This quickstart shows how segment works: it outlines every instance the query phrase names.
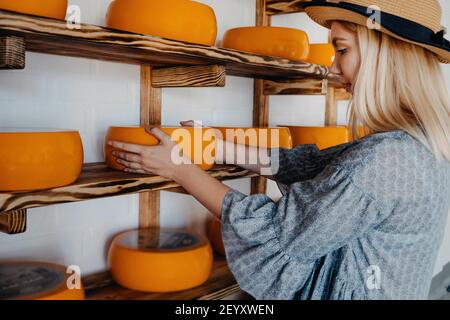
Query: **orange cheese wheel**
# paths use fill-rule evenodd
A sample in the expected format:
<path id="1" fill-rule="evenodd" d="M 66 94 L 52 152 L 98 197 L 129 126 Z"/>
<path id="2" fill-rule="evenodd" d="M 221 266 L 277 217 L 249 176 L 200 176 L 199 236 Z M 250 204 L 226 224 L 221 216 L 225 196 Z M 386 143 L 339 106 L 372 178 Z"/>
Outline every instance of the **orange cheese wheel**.
<path id="1" fill-rule="evenodd" d="M 221 221 L 215 218 L 206 221 L 206 233 L 211 245 L 215 252 L 216 252 L 222 255 L 225 255 L 225 250 L 223 241 L 221 228 L 222 226 Z"/>
<path id="2" fill-rule="evenodd" d="M 178 143 L 183 153 L 191 159 L 194 163 L 199 165 L 204 170 L 210 170 L 214 165 L 215 144 L 214 139 L 214 130 L 208 128 L 178 127 L 164 127 L 160 129 L 171 137 L 173 141 Z M 124 166 L 118 163 L 111 152 L 116 149 L 111 147 L 106 143 L 112 140 L 142 145 L 155 145 L 159 144 L 159 140 L 151 134 L 147 133 L 144 127 L 110 127 L 105 138 L 104 153 L 107 165 L 117 170 L 123 170 Z"/>
<path id="3" fill-rule="evenodd" d="M 242 51 L 258 54 L 283 58 L 296 61 L 303 61 L 307 59 L 309 52 L 309 40 L 307 35 L 304 31 L 296 29 L 281 27 L 242 27 L 228 30 L 223 37 L 222 47 Z"/>
<path id="4" fill-rule="evenodd" d="M 109 251 L 108 262 L 113 279 L 120 285 L 133 290 L 148 292 L 174 292 L 193 288 L 202 284 L 208 279 L 212 269 L 213 257 L 211 246 L 205 237 L 183 230 L 157 229 L 143 229 L 124 232 L 114 238 Z"/>
<path id="5" fill-rule="evenodd" d="M 212 8 L 199 2 L 187 0 L 114 0 L 110 5 L 106 17 L 106 25 L 111 28 L 123 30 L 131 32 L 157 36 L 164 38 L 198 44 L 208 45 L 211 46 L 215 44 L 217 33 L 217 24 L 215 14 Z"/>
<path id="6" fill-rule="evenodd" d="M 40 262 L 18 261 L 0 262 L 0 299 L 5 300 L 84 300 L 84 289 L 80 280 L 78 289 L 74 282 L 69 278 L 72 274 L 67 272 L 67 268 L 63 266 L 54 264 Z"/>
<path id="7" fill-rule="evenodd" d="M 316 64 L 330 67 L 333 63 L 335 55 L 335 51 L 333 45 L 328 43 L 323 43 L 325 44 L 310 44 L 309 55 L 307 61 L 313 64 Z"/>
<path id="8" fill-rule="evenodd" d="M 294 146 L 305 144 L 316 144 L 319 149 L 324 149 L 352 141 L 352 135 L 348 128 L 344 126 L 315 127 L 299 126 L 291 126 L 289 127 L 292 137 Z M 360 129 L 360 134 L 363 135 L 363 129 Z"/>
<path id="9" fill-rule="evenodd" d="M 34 15 L 51 18 L 63 20 L 65 19 L 67 8 L 67 0 L 0 0 L 0 9 L 8 10 L 26 14 Z"/>
<path id="10" fill-rule="evenodd" d="M 289 149 L 293 146 L 290 132 L 288 128 L 279 127 L 277 128 L 254 128 L 232 127 L 214 127 L 221 132 L 222 136 L 221 138 L 227 141 L 232 141 L 238 144 L 242 144 L 255 147 L 272 148 L 282 148 Z"/>
<path id="11" fill-rule="evenodd" d="M 81 138 L 77 131 L 65 131 L 45 129 L 0 129 L 0 191 L 15 191 L 36 190 L 56 187 L 70 184 L 77 180 L 81 172 L 83 163 L 83 148 Z"/>

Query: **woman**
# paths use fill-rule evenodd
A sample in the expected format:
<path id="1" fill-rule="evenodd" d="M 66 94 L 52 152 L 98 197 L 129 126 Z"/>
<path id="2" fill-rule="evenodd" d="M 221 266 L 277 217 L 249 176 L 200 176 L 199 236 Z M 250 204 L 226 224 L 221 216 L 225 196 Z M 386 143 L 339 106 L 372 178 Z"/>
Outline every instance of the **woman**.
<path id="1" fill-rule="evenodd" d="M 348 91 L 353 93 L 349 121 L 356 137 L 359 125 L 367 129 L 367 136 L 352 142 L 320 151 L 314 145 L 304 145 L 291 150 L 279 150 L 279 157 L 271 155 L 272 167 L 280 169 L 270 178 L 286 186 L 284 196 L 276 203 L 264 195 L 247 196 L 220 183 L 194 165 L 176 165 L 169 160 L 175 144 L 157 128 L 150 131 L 162 141 L 159 146 L 149 147 L 113 142 L 114 146 L 123 150 L 115 154 L 128 172 L 153 173 L 175 180 L 221 220 L 224 241 L 228 263 L 241 288 L 258 299 L 427 299 L 435 261 L 443 236 L 445 222 L 450 206 L 450 100 L 438 62 L 450 63 L 450 43 L 444 39 L 440 26 L 441 9 L 437 1 L 349 0 L 345 2 L 312 1 L 304 4 L 306 13 L 317 22 L 331 29 L 331 37 L 337 53 L 331 71 L 342 79 Z M 224 155 L 235 149 L 251 153 L 258 150 L 224 143 Z M 256 165 L 241 165 L 255 171 L 261 169 Z M 377 4 L 379 11 L 367 7 L 368 2 Z"/>

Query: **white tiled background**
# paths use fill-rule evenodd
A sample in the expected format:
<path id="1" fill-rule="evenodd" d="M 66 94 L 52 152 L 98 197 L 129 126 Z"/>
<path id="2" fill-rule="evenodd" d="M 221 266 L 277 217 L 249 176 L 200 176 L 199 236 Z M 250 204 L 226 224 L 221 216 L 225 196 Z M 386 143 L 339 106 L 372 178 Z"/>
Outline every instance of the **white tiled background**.
<path id="1" fill-rule="evenodd" d="M 0 71 L 0 126 L 69 128 L 79 130 L 83 139 L 86 162 L 103 161 L 102 148 L 104 135 L 109 125 L 135 125 L 139 123 L 139 67 L 130 65 L 82 59 L 27 53 L 26 69 L 22 71 Z M 0 234 L 0 259 L 17 258 L 42 260 L 64 264 L 75 264 L 81 266 L 82 272 L 87 274 L 105 269 L 108 244 L 114 233 L 138 227 L 138 196 L 132 195 L 28 210 L 28 231 L 24 234 L 12 236 Z M 202 120 L 208 125 L 226 125 L 251 126 L 252 111 L 253 83 L 251 79 L 227 77 L 226 88 L 182 89 L 165 89 L 163 95 L 163 125 L 175 125 L 181 120 L 192 119 Z M 325 97 L 309 96 L 270 97 L 270 124 L 323 125 Z M 163 226 L 201 228 L 208 212 L 191 197 L 162 192 L 161 201 L 161 221 Z M 226 30 L 232 27 L 254 25 L 255 0 L 201 0 L 215 9 L 219 26 L 218 41 Z M 308 32 L 311 42 L 327 42 L 327 31 L 308 20 L 306 16 L 299 14 L 274 17 L 273 24 L 301 28 Z M 81 6 L 83 22 L 103 25 L 105 13 L 110 0 L 70 0 L 70 4 Z M 450 220 L 445 240 L 435 270 L 437 274 L 450 259 Z M 229 184 L 245 193 L 249 191 L 249 180 L 240 180 Z M 444 25 L 450 26 L 450 3 L 442 0 L 444 15 Z M 339 124 L 345 124 L 346 103 L 340 103 Z M 445 72 L 450 82 L 450 66 L 444 66 Z M 272 184 L 269 189 L 273 195 L 278 194 Z"/>

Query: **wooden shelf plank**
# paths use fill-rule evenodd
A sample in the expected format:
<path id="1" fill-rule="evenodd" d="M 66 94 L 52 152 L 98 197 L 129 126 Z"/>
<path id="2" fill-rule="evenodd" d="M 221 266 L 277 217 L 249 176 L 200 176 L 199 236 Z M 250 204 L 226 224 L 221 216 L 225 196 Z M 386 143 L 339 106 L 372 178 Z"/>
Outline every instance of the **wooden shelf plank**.
<path id="1" fill-rule="evenodd" d="M 0 192 L 0 214 L 9 211 L 21 209 L 45 206 L 62 203 L 83 201 L 93 199 L 137 193 L 175 188 L 180 187 L 177 183 L 159 176 L 128 174 L 123 172 L 110 169 L 103 163 L 95 163 L 91 164 L 86 164 L 79 179 L 73 184 L 66 186 L 43 190 L 27 192 Z M 258 175 L 236 166 L 220 165 L 207 172 L 212 176 L 222 181 L 256 176 Z"/>
<path id="2" fill-rule="evenodd" d="M 302 79 L 298 80 L 292 80 L 278 81 L 264 80 L 264 95 L 268 96 L 273 95 L 326 95 L 328 86 L 327 80 L 313 79 Z"/>
<path id="3" fill-rule="evenodd" d="M 288 14 L 293 13 L 304 12 L 300 5 L 303 2 L 308 2 L 312 0 L 266 0 L 266 14 L 269 15 L 273 15 Z"/>
<path id="4" fill-rule="evenodd" d="M 235 280 L 228 267 L 224 257 L 216 255 L 214 259 L 213 269 L 209 279 L 203 284 L 195 288 L 178 292 L 170 293 L 148 293 L 131 290 L 120 286 L 113 281 L 109 272 L 104 272 L 88 276 L 83 280 L 86 293 L 86 298 L 90 300 L 172 300 L 211 299 L 220 299 L 225 297 L 240 290 Z"/>
<path id="5" fill-rule="evenodd" d="M 226 67 L 226 74 L 247 77 L 270 79 L 290 79 L 310 77 L 323 78 L 327 76 L 329 72 L 328 68 L 304 62 L 297 62 L 284 59 L 252 54 L 228 49 L 191 44 L 183 42 L 169 40 L 153 36 L 125 32 L 87 24 L 81 24 L 80 29 L 68 29 L 65 21 L 20 14 L 0 9 L 0 35 L 14 35 L 25 38 L 27 51 L 104 60 L 126 63 L 151 65 L 157 67 L 207 65 L 222 65 Z"/>

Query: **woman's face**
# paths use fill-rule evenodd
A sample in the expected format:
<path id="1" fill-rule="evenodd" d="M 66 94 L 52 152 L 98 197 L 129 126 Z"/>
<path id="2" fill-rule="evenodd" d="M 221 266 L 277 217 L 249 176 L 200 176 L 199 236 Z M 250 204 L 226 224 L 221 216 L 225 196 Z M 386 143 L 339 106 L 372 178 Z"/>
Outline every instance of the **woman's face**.
<path id="1" fill-rule="evenodd" d="M 360 65 L 360 53 L 357 36 L 356 32 L 347 29 L 340 22 L 333 22 L 331 26 L 331 39 L 336 52 L 335 59 L 331 68 L 331 72 L 341 76 L 347 91 L 353 93 L 356 79 Z"/>

